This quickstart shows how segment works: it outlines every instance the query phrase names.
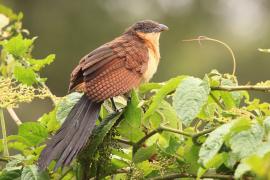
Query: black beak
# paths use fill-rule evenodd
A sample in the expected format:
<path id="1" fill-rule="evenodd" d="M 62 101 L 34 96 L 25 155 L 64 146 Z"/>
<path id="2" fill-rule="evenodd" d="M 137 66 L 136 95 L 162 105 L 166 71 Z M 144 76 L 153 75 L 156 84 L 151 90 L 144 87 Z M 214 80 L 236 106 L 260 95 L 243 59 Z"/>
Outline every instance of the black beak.
<path id="1" fill-rule="evenodd" d="M 159 29 L 162 33 L 162 31 L 166 31 L 170 29 L 167 27 L 167 26 L 163 24 L 159 24 Z"/>

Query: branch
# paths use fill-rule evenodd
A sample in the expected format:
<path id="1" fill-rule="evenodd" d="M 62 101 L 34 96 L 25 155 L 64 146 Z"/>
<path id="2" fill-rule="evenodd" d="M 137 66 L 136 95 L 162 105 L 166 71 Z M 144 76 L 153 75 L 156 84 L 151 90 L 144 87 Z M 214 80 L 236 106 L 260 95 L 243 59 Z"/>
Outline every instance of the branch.
<path id="1" fill-rule="evenodd" d="M 18 126 L 22 124 L 21 120 L 19 118 L 15 112 L 13 108 L 7 108 L 7 110 L 14 121 Z"/>
<path id="2" fill-rule="evenodd" d="M 215 128 L 212 128 L 205 130 L 197 133 L 192 136 L 192 141 L 195 143 L 197 143 L 197 139 L 202 136 L 207 134 L 213 131 L 214 129 L 215 131 Z"/>
<path id="3" fill-rule="evenodd" d="M 134 155 L 143 143 L 148 139 L 157 133 L 161 133 L 162 131 L 166 131 L 174 133 L 183 135 L 188 137 L 192 137 L 193 135 L 182 131 L 177 129 L 169 128 L 171 127 L 160 126 L 160 127 L 152 131 L 139 140 L 138 142 L 133 145 L 133 155 Z"/>
<path id="4" fill-rule="evenodd" d="M 183 173 L 175 173 L 173 174 L 167 175 L 151 178 L 147 179 L 150 180 L 172 180 L 178 178 L 197 178 L 197 175 L 193 174 Z M 232 179 L 230 180 L 234 179 L 233 175 L 229 175 L 215 174 L 211 174 L 207 175 L 204 175 L 199 178 L 206 178 L 221 179 L 225 179 L 227 180 Z"/>
<path id="5" fill-rule="evenodd" d="M 7 141 L 7 136 L 5 122 L 3 111 L 2 107 L 1 109 L 0 107 L 0 121 L 2 132 L 3 141 L 2 139 L 3 143 L 3 156 L 9 156 L 8 146 Z"/>
<path id="6" fill-rule="evenodd" d="M 123 139 L 114 139 L 117 141 L 124 144 L 132 146 L 134 145 L 134 143 L 130 141 Z"/>
<path id="7" fill-rule="evenodd" d="M 268 92 L 270 91 L 270 86 L 264 86 L 248 85 L 243 85 L 239 86 L 223 86 L 211 87 L 212 92 L 213 91 L 218 91 L 216 90 L 223 91 L 234 91 L 249 90 L 257 91 Z"/>
<path id="8" fill-rule="evenodd" d="M 134 144 L 133 145 L 133 155 L 134 155 L 143 143 L 148 139 L 157 133 L 161 133 L 162 131 L 166 131 L 174 133 L 183 135 L 189 137 L 193 139 L 193 141 L 196 141 L 199 137 L 209 133 L 213 131 L 215 128 L 208 129 L 204 131 L 202 131 L 198 133 L 193 134 L 187 133 L 183 131 L 176 129 L 164 126 L 161 125 L 160 127 L 154 130 L 147 134 L 137 142 Z"/>

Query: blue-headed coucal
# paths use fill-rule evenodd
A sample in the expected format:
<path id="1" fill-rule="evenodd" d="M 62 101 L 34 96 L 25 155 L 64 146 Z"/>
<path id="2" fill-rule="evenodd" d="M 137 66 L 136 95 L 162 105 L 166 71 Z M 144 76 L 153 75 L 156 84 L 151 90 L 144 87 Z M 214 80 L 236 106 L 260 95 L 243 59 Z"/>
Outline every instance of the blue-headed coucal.
<path id="1" fill-rule="evenodd" d="M 168 26 L 149 20 L 144 20 L 136 23 L 130 27 L 120 36 L 96 49 L 81 59 L 77 67 L 72 71 L 69 88 L 70 91 L 83 91 L 84 94 L 75 106 L 71 110 L 65 121 L 55 135 L 51 138 L 42 152 L 38 161 L 39 169 L 46 169 L 52 160 L 56 160 L 55 170 L 60 166 L 69 165 L 87 142 L 95 125 L 95 122 L 98 117 L 101 105 L 104 100 L 120 95 L 122 95 L 139 86 L 143 82 L 148 82 L 156 72 L 160 57 L 159 46 L 159 38 L 162 31 L 168 30 Z"/>

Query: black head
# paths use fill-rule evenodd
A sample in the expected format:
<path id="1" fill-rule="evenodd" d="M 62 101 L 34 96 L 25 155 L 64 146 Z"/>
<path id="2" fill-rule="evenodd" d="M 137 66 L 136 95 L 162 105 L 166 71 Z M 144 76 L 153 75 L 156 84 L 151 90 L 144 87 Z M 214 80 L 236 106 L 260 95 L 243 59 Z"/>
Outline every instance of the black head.
<path id="1" fill-rule="evenodd" d="M 160 24 L 154 21 L 150 20 L 142 20 L 144 21 L 140 21 L 132 25 L 126 32 L 136 32 L 147 33 L 151 33 L 156 32 L 156 33 L 168 30 L 169 29 L 166 25 Z"/>

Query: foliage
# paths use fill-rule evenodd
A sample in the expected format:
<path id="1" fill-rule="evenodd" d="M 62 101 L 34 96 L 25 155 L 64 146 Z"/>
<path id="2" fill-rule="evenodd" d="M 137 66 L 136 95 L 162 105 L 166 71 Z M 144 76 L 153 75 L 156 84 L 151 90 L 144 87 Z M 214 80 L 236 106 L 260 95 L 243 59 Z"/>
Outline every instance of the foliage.
<path id="1" fill-rule="evenodd" d="M 117 100 L 116 104 L 119 111 L 113 112 L 109 101 L 103 104 L 99 119 L 88 144 L 84 151 L 80 153 L 78 160 L 73 162 L 70 167 L 53 171 L 53 162 L 46 172 L 39 172 L 36 163 L 40 153 L 45 146 L 45 141 L 56 132 L 73 106 L 81 98 L 81 93 L 72 93 L 64 97 L 55 97 L 46 85 L 46 78 L 41 78 L 39 74 L 41 69 L 53 62 L 55 55 L 49 55 L 42 59 L 33 58 L 31 54 L 34 46 L 35 38 L 29 38 L 26 30 L 22 29 L 21 23 L 22 13 L 16 14 L 4 6 L 0 6 L 1 17 L 5 19 L 0 26 L 0 43 L 1 47 L 0 72 L 0 118 L 3 137 L 0 141 L 0 169 L 0 179 L 81 179 L 87 171 L 89 177 L 108 179 L 113 175 L 114 179 L 159 179 L 175 177 L 207 177 L 228 179 L 245 177 L 253 179 L 269 179 L 270 155 L 270 104 L 256 99 L 250 99 L 248 90 L 260 90 L 269 91 L 269 81 L 259 83 L 254 86 L 238 86 L 236 75 L 222 74 L 215 70 L 205 75 L 203 79 L 187 76 L 178 76 L 162 83 L 150 83 L 144 84 L 137 90 L 131 91 L 131 97 L 128 102 Z M 17 108 L 21 102 L 30 102 L 35 98 L 47 98 L 51 98 L 55 106 L 53 110 L 45 114 L 34 122 L 25 122 L 19 125 L 17 134 L 7 135 L 3 110 Z"/>

